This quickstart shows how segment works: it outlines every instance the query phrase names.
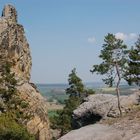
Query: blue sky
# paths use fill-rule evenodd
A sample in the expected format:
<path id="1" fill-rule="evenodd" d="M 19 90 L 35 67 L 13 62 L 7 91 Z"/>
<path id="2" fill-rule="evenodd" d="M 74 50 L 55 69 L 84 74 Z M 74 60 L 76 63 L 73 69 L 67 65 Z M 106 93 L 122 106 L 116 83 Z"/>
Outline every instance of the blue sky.
<path id="1" fill-rule="evenodd" d="M 78 74 L 84 82 L 89 82 L 100 81 L 101 77 L 97 75 L 92 75 L 89 71 L 92 67 L 92 65 L 100 62 L 98 56 L 100 52 L 103 43 L 104 37 L 107 33 L 114 33 L 118 38 L 122 38 L 130 47 L 136 40 L 137 36 L 140 32 L 140 0 L 0 0 L 0 8 L 2 12 L 4 4 L 10 3 L 14 5 L 18 11 L 19 21 L 25 28 L 26 35 L 31 48 L 33 63 L 32 72 L 32 76 L 31 80 L 36 83 L 67 83 L 68 75 L 72 69 L 76 66 Z"/>

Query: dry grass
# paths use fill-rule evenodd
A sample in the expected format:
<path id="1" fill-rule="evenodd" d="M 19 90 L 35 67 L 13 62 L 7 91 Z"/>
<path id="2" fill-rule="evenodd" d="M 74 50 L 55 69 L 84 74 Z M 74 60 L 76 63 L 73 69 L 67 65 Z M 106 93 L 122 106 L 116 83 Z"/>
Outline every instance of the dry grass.
<path id="1" fill-rule="evenodd" d="M 111 118 L 104 120 L 103 119 L 100 123 L 112 126 L 117 129 L 121 130 L 132 131 L 134 133 L 138 133 L 139 135 L 140 131 L 140 105 L 138 106 L 133 106 L 130 112 L 129 112 L 125 114 L 122 115 L 124 116 L 117 118 Z"/>

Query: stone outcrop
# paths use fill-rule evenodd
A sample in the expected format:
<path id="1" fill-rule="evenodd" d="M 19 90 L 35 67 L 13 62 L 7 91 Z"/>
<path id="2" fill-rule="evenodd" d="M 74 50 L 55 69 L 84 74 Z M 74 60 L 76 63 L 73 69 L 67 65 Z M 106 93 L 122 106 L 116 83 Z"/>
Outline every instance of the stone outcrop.
<path id="1" fill-rule="evenodd" d="M 73 116 L 73 124 L 74 128 L 78 128 L 89 124 L 92 124 L 102 119 L 104 119 L 107 117 L 117 117 L 119 116 L 119 112 L 117 104 L 117 97 L 113 95 L 105 94 L 94 94 L 96 95 L 92 95 L 86 98 L 84 103 L 79 106 L 75 111 L 74 109 Z M 132 94 L 128 96 L 121 96 L 120 99 L 122 111 L 124 113 L 129 111 L 133 105 L 136 105 L 140 103 L 140 93 L 138 92 L 133 94 Z"/>
<path id="2" fill-rule="evenodd" d="M 23 26 L 17 23 L 17 13 L 14 7 L 10 5 L 6 5 L 8 6 L 5 6 L 3 11 L 2 16 L 0 19 L 0 61 L 1 65 L 7 61 L 11 62 L 12 64 L 12 72 L 14 72 L 19 83 L 21 83 L 28 82 L 30 79 L 30 73 L 32 64 L 30 52 L 29 45 L 26 38 L 24 34 L 24 30 Z"/>
<path id="3" fill-rule="evenodd" d="M 24 122 L 23 122 L 27 127 L 30 133 L 35 134 L 38 138 L 40 140 L 49 140 L 50 138 L 49 128 L 49 124 L 47 112 L 47 104 L 44 100 L 40 93 L 37 91 L 33 85 L 29 83 L 30 79 L 30 74 L 31 70 L 32 62 L 29 45 L 25 36 L 24 29 L 22 25 L 18 24 L 17 16 L 17 12 L 15 8 L 11 5 L 6 5 L 2 13 L 2 17 L 0 17 L 0 73 L 2 70 L 2 66 L 5 62 L 9 61 L 12 65 L 11 70 L 15 75 L 15 79 L 16 79 L 18 83 L 17 86 L 17 91 L 20 98 L 28 102 L 29 104 L 28 108 L 26 109 L 24 113 L 26 113 L 32 117 L 29 119 L 24 120 Z"/>
<path id="4" fill-rule="evenodd" d="M 117 116 L 118 112 L 118 110 L 115 104 L 116 104 L 116 97 L 112 95 L 94 95 L 90 96 L 87 98 L 87 102 L 84 103 L 77 109 L 74 112 L 75 117 L 77 117 L 78 125 L 79 123 L 82 125 L 86 123 L 83 121 L 88 121 L 87 119 L 92 119 L 90 118 L 97 120 L 94 117 L 100 116 L 100 121 L 95 123 L 91 125 L 87 125 L 78 129 L 70 131 L 70 132 L 60 138 L 59 140 L 110 140 L 139 140 L 140 138 L 140 91 L 137 92 L 129 96 L 122 96 L 121 99 L 121 103 L 123 112 L 127 112 L 126 114 L 121 117 L 118 118 Z M 85 116 L 86 119 L 84 119 Z M 104 118 L 106 119 L 101 119 Z"/>
<path id="5" fill-rule="evenodd" d="M 119 130 L 115 128 L 112 126 L 105 125 L 101 124 L 97 124 L 93 125 L 89 125 L 76 130 L 74 130 L 65 135 L 58 140 L 138 140 L 140 139 L 140 135 L 138 131 L 132 132 L 124 130 Z"/>
<path id="6" fill-rule="evenodd" d="M 65 135 L 58 140 L 122 140 L 123 138 L 123 132 L 121 132 L 108 126 L 103 125 L 99 124 L 94 124 L 96 125 L 89 125 L 76 130 L 74 130 Z"/>
<path id="7" fill-rule="evenodd" d="M 40 94 L 32 85 L 28 83 L 25 83 L 17 87 L 17 89 L 21 98 L 29 103 L 29 106 L 27 111 L 26 109 L 24 113 L 26 113 L 32 117 L 28 120 L 25 120 L 25 124 L 27 125 L 27 129 L 33 134 L 39 135 L 38 136 L 39 140 L 49 140 L 50 138 L 49 124 L 48 119 L 47 108 L 47 104 L 44 100 L 42 96 Z"/>

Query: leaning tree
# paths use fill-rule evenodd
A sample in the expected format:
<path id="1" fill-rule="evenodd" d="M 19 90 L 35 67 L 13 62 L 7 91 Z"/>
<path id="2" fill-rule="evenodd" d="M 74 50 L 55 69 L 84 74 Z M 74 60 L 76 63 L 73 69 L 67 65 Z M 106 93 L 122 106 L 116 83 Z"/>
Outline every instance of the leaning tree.
<path id="1" fill-rule="evenodd" d="M 116 38 L 115 35 L 108 33 L 107 37 L 106 35 L 104 41 L 105 42 L 102 47 L 101 53 L 98 57 L 102 59 L 102 63 L 98 65 L 93 65 L 93 69 L 91 71 L 92 73 L 96 72 L 98 74 L 104 75 L 107 77 L 103 79 L 104 83 L 110 86 L 113 86 L 114 83 L 116 86 L 116 90 L 118 102 L 118 108 L 120 112 L 120 115 L 122 115 L 121 107 L 120 102 L 120 92 L 119 87 L 121 80 L 122 79 L 124 74 L 124 70 L 126 66 L 127 60 L 127 53 L 128 55 L 127 47 L 123 42 L 123 40 L 119 39 Z"/>

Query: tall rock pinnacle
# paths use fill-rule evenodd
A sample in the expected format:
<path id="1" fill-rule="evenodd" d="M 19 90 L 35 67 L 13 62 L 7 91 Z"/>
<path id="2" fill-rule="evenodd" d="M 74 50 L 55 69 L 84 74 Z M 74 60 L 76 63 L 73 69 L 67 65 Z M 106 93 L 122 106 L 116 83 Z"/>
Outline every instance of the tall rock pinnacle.
<path id="1" fill-rule="evenodd" d="M 11 22 L 17 22 L 17 13 L 16 9 L 11 5 L 9 4 L 5 6 L 2 13 L 2 17 L 9 18 L 7 19 L 11 20 Z"/>
<path id="2" fill-rule="evenodd" d="M 11 65 L 12 63 L 11 72 L 15 74 L 15 79 L 16 79 L 18 83 L 17 88 L 17 93 L 20 99 L 24 100 L 29 104 L 27 108 L 24 111 L 24 113 L 32 117 L 24 120 L 23 123 L 27 128 L 28 131 L 36 136 L 38 140 L 50 140 L 51 136 L 50 133 L 47 108 L 47 103 L 35 87 L 35 85 L 34 84 L 30 84 L 30 75 L 32 63 L 31 55 L 29 45 L 25 36 L 24 29 L 22 25 L 18 24 L 17 19 L 17 13 L 15 8 L 11 5 L 6 5 L 3 10 L 2 15 L 2 17 L 0 17 L 0 75 L 2 71 L 2 65 L 6 62 L 10 62 Z"/>
<path id="3" fill-rule="evenodd" d="M 26 39 L 23 26 L 17 23 L 17 13 L 15 8 L 11 5 L 6 5 L 3 10 L 2 15 L 2 16 L 0 19 L 0 55 L 1 61 L 0 59 L 1 65 L 5 60 L 9 61 L 13 64 L 12 71 L 14 72 L 19 83 L 25 82 L 29 82 L 30 78 L 31 65 L 32 65 L 31 57 L 30 52 L 29 45 Z"/>

